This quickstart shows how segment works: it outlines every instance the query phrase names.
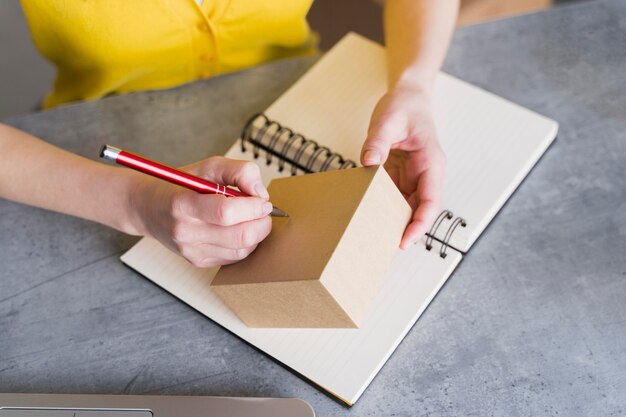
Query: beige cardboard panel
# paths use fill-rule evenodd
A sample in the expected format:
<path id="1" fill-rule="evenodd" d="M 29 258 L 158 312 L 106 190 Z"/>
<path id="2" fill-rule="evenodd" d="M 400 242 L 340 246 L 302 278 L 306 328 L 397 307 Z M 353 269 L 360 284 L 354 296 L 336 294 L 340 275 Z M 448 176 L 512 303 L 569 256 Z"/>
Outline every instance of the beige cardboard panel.
<path id="1" fill-rule="evenodd" d="M 384 169 L 380 168 L 371 183 L 362 203 L 357 209 L 321 279 L 323 284 L 356 324 L 360 327 L 366 318 L 375 297 L 397 251 L 404 231 L 412 215 L 412 210 Z"/>
<path id="2" fill-rule="evenodd" d="M 268 189 L 273 203 L 288 213 L 290 218 L 274 218 L 272 232 L 249 257 L 238 263 L 221 267 L 212 285 L 307 280 L 318 280 L 326 266 L 376 172 L 376 168 L 356 168 L 346 170 L 284 178 L 273 180 Z"/>
<path id="3" fill-rule="evenodd" d="M 213 287 L 213 289 L 224 302 L 248 327 L 289 328 L 350 328 L 357 327 L 354 323 L 326 290 L 320 282 L 311 280 L 292 282 L 275 282 L 259 284 L 225 285 Z"/>
<path id="4" fill-rule="evenodd" d="M 309 180 L 304 184 L 296 178 L 277 180 L 269 189 L 290 214 L 295 213 L 296 219 L 279 219 L 272 233 L 273 240 L 264 240 L 255 253 L 262 249 L 263 257 L 249 258 L 235 265 L 222 268 L 211 285 L 228 306 L 250 327 L 352 327 L 361 325 L 365 319 L 398 246 L 405 227 L 411 217 L 411 209 L 382 166 L 301 177 Z M 323 269 L 314 266 L 318 259 L 324 260 Z M 276 271 L 284 277 L 291 277 L 291 280 L 275 278 Z M 303 193 L 303 187 L 307 187 L 308 193 Z M 222 273 L 222 281 L 217 283 Z"/>

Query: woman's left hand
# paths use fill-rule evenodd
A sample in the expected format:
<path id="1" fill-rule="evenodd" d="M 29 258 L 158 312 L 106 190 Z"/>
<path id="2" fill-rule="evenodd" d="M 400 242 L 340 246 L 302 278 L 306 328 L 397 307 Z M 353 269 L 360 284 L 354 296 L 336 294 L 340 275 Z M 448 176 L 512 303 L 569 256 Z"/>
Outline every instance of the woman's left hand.
<path id="1" fill-rule="evenodd" d="M 400 245 L 403 249 L 418 241 L 426 233 L 441 209 L 444 176 L 446 165 L 446 158 L 439 144 L 432 114 L 430 95 L 419 87 L 398 85 L 383 96 L 376 106 L 371 119 L 367 138 L 362 148 L 361 161 L 364 166 L 383 164 L 390 176 L 403 194 L 414 211 L 412 219 L 405 231 Z"/>

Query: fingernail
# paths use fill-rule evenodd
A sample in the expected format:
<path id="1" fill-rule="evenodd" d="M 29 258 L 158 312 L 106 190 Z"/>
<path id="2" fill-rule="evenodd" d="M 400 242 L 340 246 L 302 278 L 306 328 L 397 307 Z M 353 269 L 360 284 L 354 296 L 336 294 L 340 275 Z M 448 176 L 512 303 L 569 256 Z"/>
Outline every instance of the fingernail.
<path id="1" fill-rule="evenodd" d="M 273 205 L 269 202 L 265 202 L 263 206 L 263 211 L 264 215 L 268 215 L 272 212 L 273 208 Z"/>
<path id="2" fill-rule="evenodd" d="M 370 165 L 380 164 L 380 156 L 378 152 L 374 150 L 367 150 L 364 154 L 364 155 L 363 159 L 365 164 Z"/>
<path id="3" fill-rule="evenodd" d="M 267 190 L 263 184 L 261 183 L 257 183 L 254 187 L 254 189 L 256 193 L 259 197 L 266 198 L 266 199 L 269 198 L 269 194 Z"/>

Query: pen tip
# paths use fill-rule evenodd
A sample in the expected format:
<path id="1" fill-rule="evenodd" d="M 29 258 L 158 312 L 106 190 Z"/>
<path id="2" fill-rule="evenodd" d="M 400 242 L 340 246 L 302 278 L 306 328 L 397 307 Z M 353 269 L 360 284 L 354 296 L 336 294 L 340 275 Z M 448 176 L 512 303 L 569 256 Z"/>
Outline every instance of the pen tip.
<path id="1" fill-rule="evenodd" d="M 289 217 L 289 215 L 287 213 L 280 209 L 276 207 L 274 207 L 271 213 L 270 212 L 271 216 L 276 217 Z"/>

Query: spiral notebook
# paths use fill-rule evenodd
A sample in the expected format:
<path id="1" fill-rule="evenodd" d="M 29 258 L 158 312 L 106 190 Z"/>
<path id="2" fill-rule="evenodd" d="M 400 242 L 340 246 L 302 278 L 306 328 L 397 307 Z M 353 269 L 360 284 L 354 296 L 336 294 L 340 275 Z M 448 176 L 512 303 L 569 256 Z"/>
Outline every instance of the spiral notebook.
<path id="1" fill-rule="evenodd" d="M 121 258 L 123 262 L 219 324 L 348 404 L 355 403 L 425 309 L 468 250 L 555 138 L 558 126 L 556 122 L 443 73 L 436 80 L 434 105 L 437 129 L 449 163 L 444 192 L 444 210 L 420 243 L 404 251 L 399 250 L 364 325 L 358 329 L 249 329 L 221 303 L 209 286 L 216 269 L 197 269 L 153 240 L 144 238 Z M 308 72 L 263 113 L 253 116 L 243 129 L 241 137 L 226 154 L 231 158 L 257 160 L 267 183 L 275 177 L 314 171 L 351 168 L 358 159 L 372 110 L 386 88 L 386 61 L 383 47 L 355 34 L 349 34 L 312 67 Z"/>

